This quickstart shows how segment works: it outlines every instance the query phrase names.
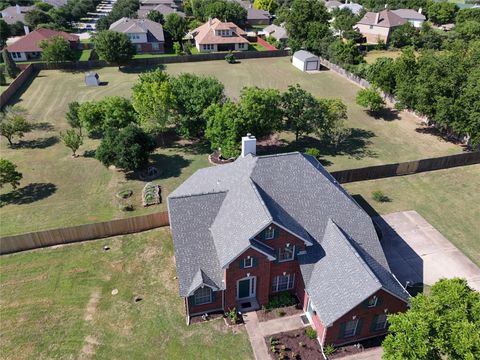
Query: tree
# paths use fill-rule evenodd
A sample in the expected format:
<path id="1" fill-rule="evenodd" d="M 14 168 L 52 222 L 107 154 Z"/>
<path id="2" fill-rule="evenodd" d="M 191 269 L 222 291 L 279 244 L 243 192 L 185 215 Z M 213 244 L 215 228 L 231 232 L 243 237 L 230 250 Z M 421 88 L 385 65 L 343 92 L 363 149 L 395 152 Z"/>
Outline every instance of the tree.
<path id="1" fill-rule="evenodd" d="M 470 142 L 474 148 L 480 146 L 480 67 L 478 67 L 469 73 L 469 77 L 459 97 L 456 101 L 456 107 L 459 111 L 456 111 L 457 116 L 452 124 L 453 128 L 459 133 L 467 134 L 470 138 Z"/>
<path id="2" fill-rule="evenodd" d="M 367 108 L 371 112 L 376 112 L 381 110 L 385 107 L 385 103 L 383 99 L 377 90 L 373 88 L 363 89 L 358 92 L 356 98 L 356 103 L 361 106 Z"/>
<path id="3" fill-rule="evenodd" d="M 285 128 L 294 132 L 295 134 L 295 140 L 298 141 L 299 137 L 305 134 L 312 132 L 315 127 L 319 128 L 322 126 L 315 126 L 315 124 L 320 124 L 325 121 L 325 116 L 321 105 L 319 101 L 309 93 L 303 89 L 298 84 L 295 86 L 289 86 L 287 91 L 282 94 L 282 107 L 284 116 Z"/>
<path id="4" fill-rule="evenodd" d="M 318 137 L 324 138 L 336 148 L 351 135 L 351 129 L 345 126 L 345 120 L 347 120 L 347 106 L 339 99 L 320 99 L 319 101 L 323 108 L 323 111 L 325 115 L 325 124 L 323 128 L 319 129 L 314 129 L 314 131 Z"/>
<path id="5" fill-rule="evenodd" d="M 455 19 L 456 14 L 459 8 L 454 3 L 450 3 L 445 1 L 439 2 L 429 1 L 426 10 L 428 18 L 430 21 L 436 24 L 440 24 L 453 23 Z"/>
<path id="6" fill-rule="evenodd" d="M 80 104 L 76 101 L 75 101 L 68 104 L 69 109 L 67 113 L 66 114 L 66 118 L 67 122 L 72 128 L 77 129 L 78 129 L 80 134 L 82 134 L 82 126 L 78 113 L 80 108 Z"/>
<path id="7" fill-rule="evenodd" d="M 179 42 L 174 42 L 173 45 L 173 49 L 176 55 L 182 55 L 182 48 Z"/>
<path id="8" fill-rule="evenodd" d="M 11 36 L 12 36 L 11 32 L 10 27 L 3 19 L 0 19 L 0 47 L 4 47 L 6 44 L 7 39 Z"/>
<path id="9" fill-rule="evenodd" d="M 42 50 L 42 54 L 41 56 L 42 60 L 48 63 L 54 63 L 59 62 L 72 61 L 75 59 L 73 51 L 70 46 L 70 43 L 61 36 L 55 36 L 49 39 L 41 41 L 39 45 Z"/>
<path id="10" fill-rule="evenodd" d="M 262 138 L 269 135 L 274 131 L 282 129 L 282 119 L 283 113 L 281 107 L 282 99 L 280 93 L 277 89 L 263 89 L 256 87 L 246 87 L 241 90 L 240 105 L 242 114 L 243 126 L 243 132 L 253 134 L 258 138 Z"/>
<path id="11" fill-rule="evenodd" d="M 25 22 L 32 27 L 35 28 L 39 25 L 42 24 L 48 23 L 52 20 L 50 16 L 45 12 L 38 9 L 32 9 L 25 14 Z"/>
<path id="12" fill-rule="evenodd" d="M 396 48 L 402 48 L 406 46 L 416 46 L 419 41 L 419 35 L 417 30 L 408 22 L 402 25 L 395 28 L 392 33 L 390 39 L 390 45 Z"/>
<path id="13" fill-rule="evenodd" d="M 204 136 L 209 140 L 212 150 L 219 150 L 223 158 L 227 159 L 237 157 L 240 153 L 240 142 L 242 134 L 245 135 L 242 116 L 242 111 L 239 105 L 234 103 L 229 98 L 224 104 L 215 103 L 209 106 L 205 111 L 204 116 L 207 120 L 207 128 Z"/>
<path id="14" fill-rule="evenodd" d="M 366 76 L 367 80 L 385 92 L 389 94 L 394 94 L 396 86 L 396 74 L 395 63 L 393 59 L 389 58 L 382 57 L 377 59 L 375 63 L 371 64 L 367 69 Z"/>
<path id="15" fill-rule="evenodd" d="M 232 22 L 238 25 L 242 25 L 245 23 L 247 16 L 247 10 L 239 3 L 235 1 L 223 0 L 191 0 L 187 7 L 187 8 L 197 20 L 204 22 L 211 18 L 217 18 L 223 21 L 227 21 Z"/>
<path id="16" fill-rule="evenodd" d="M 384 349 L 383 359 L 387 360 L 406 359 L 426 360 L 455 359 L 480 359 L 480 293 L 470 289 L 465 279 L 454 278 L 456 279 L 442 279 L 433 285 L 429 295 L 419 294 L 412 299 L 410 309 L 406 312 L 388 316 L 390 334 L 386 338 L 382 345 Z"/>
<path id="17" fill-rule="evenodd" d="M 96 158 L 106 166 L 113 165 L 126 171 L 133 171 L 138 169 L 147 164 L 150 153 L 155 149 L 155 143 L 152 137 L 148 135 L 140 128 L 136 124 L 131 124 L 126 127 L 121 129 L 109 128 L 96 151 Z"/>
<path id="18" fill-rule="evenodd" d="M 10 78 L 15 79 L 20 72 L 20 69 L 19 69 L 9 53 L 5 47 L 2 52 L 2 56 L 5 67 L 6 72 Z"/>
<path id="19" fill-rule="evenodd" d="M 204 110 L 214 103 L 221 103 L 224 99 L 224 85 L 214 77 L 204 77 L 189 73 L 184 73 L 176 77 L 171 79 L 171 86 L 172 94 L 174 99 L 173 106 L 175 113 L 175 121 L 177 132 L 184 137 L 188 138 L 201 136 L 205 132 L 207 120 L 204 116 Z"/>
<path id="20" fill-rule="evenodd" d="M 455 30 L 461 37 L 467 41 L 470 41 L 476 39 L 480 39 L 480 21 L 476 20 L 469 20 L 456 25 Z"/>
<path id="21" fill-rule="evenodd" d="M 329 57 L 332 61 L 338 64 L 343 65 L 356 65 L 364 62 L 363 57 L 356 44 L 351 40 L 344 41 L 337 39 L 332 42 L 328 49 Z"/>
<path id="22" fill-rule="evenodd" d="M 52 9 L 54 8 L 54 6 L 48 3 L 42 2 L 37 2 L 35 5 L 35 7 L 39 10 L 44 11 L 42 12 L 47 12 Z"/>
<path id="23" fill-rule="evenodd" d="M 17 105 L 8 107 L 0 115 L 0 136 L 4 136 L 8 141 L 10 146 L 13 146 L 13 138 L 16 136 L 21 137 L 20 138 L 24 136 L 24 133 L 32 131 L 32 125 L 26 120 L 27 113 L 25 109 Z"/>
<path id="24" fill-rule="evenodd" d="M 81 134 L 77 130 L 73 129 L 69 129 L 65 132 L 60 132 L 60 138 L 65 145 L 67 147 L 72 150 L 73 154 L 72 153 L 72 157 L 77 157 L 76 152 L 78 149 L 83 143 L 83 138 Z"/>
<path id="25" fill-rule="evenodd" d="M 173 118 L 172 108 L 175 100 L 170 82 L 169 76 L 159 68 L 154 71 L 148 72 L 140 75 L 138 82 L 132 87 L 132 104 L 138 115 L 140 125 L 146 132 L 151 133 L 162 134 L 171 122 Z"/>
<path id="26" fill-rule="evenodd" d="M 0 188 L 7 184 L 11 185 L 13 189 L 17 188 L 23 176 L 20 172 L 16 171 L 17 166 L 9 160 L 3 159 L 0 158 Z"/>
<path id="27" fill-rule="evenodd" d="M 187 31 L 187 23 L 185 18 L 174 12 L 169 14 L 165 18 L 164 29 L 169 33 L 173 40 L 177 42 L 181 42 L 183 38 Z"/>
<path id="28" fill-rule="evenodd" d="M 267 11 L 271 13 L 271 14 L 275 13 L 275 12 L 279 5 L 276 0 L 254 0 L 253 5 L 255 9 L 258 9 Z"/>
<path id="29" fill-rule="evenodd" d="M 159 23 L 163 25 L 165 21 L 163 14 L 156 10 L 153 10 L 149 11 L 146 17 L 148 19 L 155 22 Z"/>
<path id="30" fill-rule="evenodd" d="M 332 27 L 339 32 L 340 36 L 346 39 L 356 40 L 360 40 L 362 35 L 358 32 L 353 29 L 356 24 L 360 19 L 359 16 L 354 15 L 350 9 L 346 8 L 341 9 L 337 8 L 332 11 L 333 22 L 332 23 Z"/>
<path id="31" fill-rule="evenodd" d="M 90 132 L 104 132 L 110 128 L 122 128 L 137 121 L 135 111 L 129 99 L 117 96 L 109 96 L 97 102 L 86 102 L 81 104 L 78 109 L 77 115 L 81 125 Z"/>
<path id="32" fill-rule="evenodd" d="M 5 69 L 4 65 L 0 65 L 0 85 L 3 86 L 7 85 L 7 83 L 5 75 Z"/>
<path id="33" fill-rule="evenodd" d="M 136 52 L 135 48 L 126 34 L 107 30 L 98 32 L 93 41 L 96 51 L 101 59 L 106 61 L 109 63 L 118 65 L 119 67 L 128 63 Z"/>

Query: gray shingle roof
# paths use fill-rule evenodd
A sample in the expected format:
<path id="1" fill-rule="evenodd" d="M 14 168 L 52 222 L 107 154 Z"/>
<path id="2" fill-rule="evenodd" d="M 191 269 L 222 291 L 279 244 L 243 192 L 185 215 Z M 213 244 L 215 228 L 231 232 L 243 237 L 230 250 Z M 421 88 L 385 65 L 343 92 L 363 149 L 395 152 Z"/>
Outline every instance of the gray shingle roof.
<path id="1" fill-rule="evenodd" d="M 113 31 L 125 33 L 146 33 L 149 42 L 156 42 L 154 41 L 164 42 L 164 34 L 162 25 L 153 21 L 144 18 L 140 19 L 133 19 L 124 17 L 111 24 L 109 29 Z"/>
<path id="2" fill-rule="evenodd" d="M 399 26 L 405 24 L 407 21 L 399 16 L 393 12 L 389 10 L 383 10 L 378 13 L 372 12 L 367 12 L 361 20 L 356 24 L 360 24 L 376 26 L 390 28 Z M 377 14 L 379 15 L 377 22 Z"/>
<path id="3" fill-rule="evenodd" d="M 419 20 L 426 20 L 426 16 L 412 9 L 398 9 L 396 10 L 392 10 L 392 12 L 404 19 Z"/>
<path id="4" fill-rule="evenodd" d="M 307 246 L 307 254 L 302 257 L 302 274 L 316 306 L 322 306 L 318 311 L 323 322 L 328 323 L 350 306 L 353 307 L 381 288 L 406 301 L 409 296 L 392 275 L 370 218 L 321 165 L 314 158 L 298 153 L 290 153 L 268 156 L 256 157 L 249 155 L 230 164 L 199 170 L 170 195 L 168 201 L 181 296 L 187 294 L 198 271 L 202 270 L 220 288 L 224 288 L 221 282 L 223 275 L 222 268 L 252 245 L 253 238 L 271 222 L 275 222 L 314 245 Z M 321 291 L 329 291 L 332 301 L 324 302 Z M 335 266 L 336 276 L 330 278 L 331 264 Z M 317 289 L 317 284 L 322 284 L 322 289 Z"/>
<path id="5" fill-rule="evenodd" d="M 294 53 L 293 56 L 294 57 L 303 61 L 309 60 L 314 58 L 318 59 L 319 58 L 315 55 L 307 51 L 303 50 L 299 50 Z"/>

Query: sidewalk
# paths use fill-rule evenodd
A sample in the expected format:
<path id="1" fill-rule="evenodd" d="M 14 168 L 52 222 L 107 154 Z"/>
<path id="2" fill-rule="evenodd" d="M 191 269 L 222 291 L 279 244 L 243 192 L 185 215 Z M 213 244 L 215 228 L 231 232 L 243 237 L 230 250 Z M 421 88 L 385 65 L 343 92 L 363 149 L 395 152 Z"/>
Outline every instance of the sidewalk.
<path id="1" fill-rule="evenodd" d="M 250 313 L 243 314 L 246 328 L 256 360 L 270 360 L 270 356 L 268 354 L 268 350 L 265 342 L 264 337 L 272 335 L 277 333 L 295 330 L 304 327 L 299 314 L 288 317 L 276 319 L 264 322 L 259 322 L 256 312 L 248 312 Z"/>

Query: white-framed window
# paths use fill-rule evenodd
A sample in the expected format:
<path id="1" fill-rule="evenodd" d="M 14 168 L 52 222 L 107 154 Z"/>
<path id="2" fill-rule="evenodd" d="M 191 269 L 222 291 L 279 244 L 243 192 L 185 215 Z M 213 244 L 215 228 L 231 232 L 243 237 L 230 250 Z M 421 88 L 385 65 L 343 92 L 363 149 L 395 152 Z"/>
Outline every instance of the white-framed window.
<path id="1" fill-rule="evenodd" d="M 243 49 L 244 48 L 244 44 L 242 43 L 240 43 L 239 46 L 240 49 Z"/>
<path id="2" fill-rule="evenodd" d="M 283 248 L 280 248 L 279 251 L 278 257 L 278 261 L 281 262 L 289 261 L 294 259 L 295 250 L 295 246 L 293 245 L 288 245 Z"/>
<path id="3" fill-rule="evenodd" d="M 351 337 L 355 335 L 357 330 L 358 323 L 358 319 L 353 320 L 349 321 L 345 324 L 344 334 L 344 337 Z"/>
<path id="4" fill-rule="evenodd" d="M 376 316 L 374 328 L 376 331 L 385 329 L 387 325 L 387 314 L 384 313 Z"/>
<path id="5" fill-rule="evenodd" d="M 245 258 L 244 261 L 244 268 L 249 268 L 253 267 L 253 258 L 249 256 L 250 257 Z"/>
<path id="6" fill-rule="evenodd" d="M 265 229 L 265 231 L 264 236 L 265 240 L 269 240 L 274 238 L 275 236 L 275 228 L 271 226 Z"/>
<path id="7" fill-rule="evenodd" d="M 212 302 L 212 289 L 206 286 L 205 287 L 197 289 L 194 294 L 194 301 L 195 305 L 200 305 L 210 303 Z"/>
<path id="8" fill-rule="evenodd" d="M 12 54 L 12 58 L 17 58 L 17 53 L 15 52 L 10 53 Z"/>
<path id="9" fill-rule="evenodd" d="M 277 292 L 284 291 L 294 288 L 295 274 L 285 274 L 287 275 L 282 275 L 276 276 L 273 278 L 272 287 L 272 292 Z"/>
<path id="10" fill-rule="evenodd" d="M 152 43 L 152 50 L 157 51 L 158 51 L 160 47 L 159 48 L 159 43 Z"/>
<path id="11" fill-rule="evenodd" d="M 376 306 L 378 301 L 378 297 L 376 296 L 372 296 L 368 301 L 368 307 L 371 308 Z"/>

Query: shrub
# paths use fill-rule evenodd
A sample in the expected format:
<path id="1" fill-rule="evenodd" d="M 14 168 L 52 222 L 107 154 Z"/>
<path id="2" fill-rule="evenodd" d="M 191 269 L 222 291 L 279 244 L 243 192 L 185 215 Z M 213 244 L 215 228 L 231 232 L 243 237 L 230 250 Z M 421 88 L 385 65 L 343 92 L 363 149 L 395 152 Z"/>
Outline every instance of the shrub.
<path id="1" fill-rule="evenodd" d="M 286 314 L 286 312 L 281 310 L 279 311 L 278 312 L 278 316 L 281 317 L 285 316 Z"/>
<path id="2" fill-rule="evenodd" d="M 232 324 L 236 324 L 239 322 L 239 318 L 238 313 L 236 309 L 237 308 L 232 308 L 234 309 L 229 309 L 229 310 L 226 314 L 226 316 L 230 321 Z"/>
<path id="3" fill-rule="evenodd" d="M 323 351 L 326 356 L 332 355 L 334 352 L 335 354 L 336 348 L 331 344 L 326 344 L 323 349 Z"/>
<path id="4" fill-rule="evenodd" d="M 307 336 L 309 338 L 313 340 L 317 338 L 317 332 L 310 326 L 305 329 L 305 333 Z"/>
<path id="5" fill-rule="evenodd" d="M 266 309 L 269 311 L 276 308 L 295 305 L 297 302 L 297 300 L 295 296 L 288 292 L 282 292 L 270 298 L 268 304 L 267 302 Z"/>
<path id="6" fill-rule="evenodd" d="M 320 150 L 315 148 L 307 148 L 305 152 L 305 154 L 315 157 L 317 160 L 321 155 Z"/>
<path id="7" fill-rule="evenodd" d="M 385 102 L 377 90 L 373 88 L 363 89 L 358 92 L 356 98 L 356 103 L 361 106 L 366 108 L 372 112 L 376 112 L 382 110 L 385 106 Z"/>
<path id="8" fill-rule="evenodd" d="M 225 60 L 230 64 L 235 64 L 237 62 L 236 58 L 233 53 L 230 52 L 230 53 L 225 56 Z"/>
<path id="9" fill-rule="evenodd" d="M 270 345 L 271 345 L 275 346 L 279 344 L 279 340 L 278 339 L 274 337 L 270 337 L 269 340 Z"/>
<path id="10" fill-rule="evenodd" d="M 373 191 L 372 194 L 372 199 L 378 202 L 388 202 L 391 200 L 381 191 Z"/>

